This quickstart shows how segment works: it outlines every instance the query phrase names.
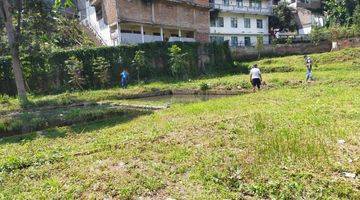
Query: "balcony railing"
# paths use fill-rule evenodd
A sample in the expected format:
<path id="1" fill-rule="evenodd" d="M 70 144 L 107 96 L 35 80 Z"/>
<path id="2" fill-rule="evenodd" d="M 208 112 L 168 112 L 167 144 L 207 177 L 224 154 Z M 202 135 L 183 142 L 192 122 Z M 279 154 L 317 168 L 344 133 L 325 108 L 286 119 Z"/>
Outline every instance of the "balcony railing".
<path id="1" fill-rule="evenodd" d="M 158 41 L 162 41 L 162 37 L 161 36 L 149 35 L 144 34 L 143 37 L 141 34 L 133 33 L 121 33 L 121 43 L 124 44 L 136 44 L 143 43 L 143 39 L 144 39 L 144 43 L 154 42 Z M 195 40 L 194 38 L 178 37 L 170 37 L 169 40 L 169 42 L 181 41 L 184 42 L 195 42 Z"/>
<path id="2" fill-rule="evenodd" d="M 210 3 L 210 5 L 213 9 L 217 9 L 225 11 L 240 13 L 256 14 L 271 15 L 272 13 L 272 8 L 257 7 L 253 7 L 236 5 L 232 5 L 220 4 Z"/>
<path id="3" fill-rule="evenodd" d="M 195 39 L 193 38 L 179 37 L 170 37 L 169 40 L 169 42 L 174 42 L 178 41 L 187 42 L 195 42 Z"/>
<path id="4" fill-rule="evenodd" d="M 162 40 L 161 36 L 148 35 L 144 35 L 133 33 L 121 33 L 121 43 L 126 44 L 136 44 L 143 43 L 143 39 L 144 39 L 144 43 L 151 42 L 162 41 Z"/>

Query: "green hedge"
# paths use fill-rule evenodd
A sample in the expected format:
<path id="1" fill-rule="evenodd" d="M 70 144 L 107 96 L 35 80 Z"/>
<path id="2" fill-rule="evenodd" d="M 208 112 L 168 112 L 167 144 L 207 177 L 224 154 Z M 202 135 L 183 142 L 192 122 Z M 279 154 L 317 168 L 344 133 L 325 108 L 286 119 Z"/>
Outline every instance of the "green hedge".
<path id="1" fill-rule="evenodd" d="M 16 95 L 16 88 L 14 80 L 13 75 L 11 68 L 11 58 L 9 57 L 0 57 L 0 94 Z"/>
<path id="2" fill-rule="evenodd" d="M 151 79 L 153 80 L 162 77 L 170 76 L 169 59 L 168 48 L 174 44 L 178 45 L 183 51 L 188 53 L 188 62 L 190 63 L 189 76 L 194 77 L 198 76 L 204 73 L 210 73 L 214 71 L 222 71 L 230 69 L 232 65 L 231 53 L 227 44 L 221 44 L 209 43 L 205 44 L 195 43 L 184 43 L 180 42 L 170 43 L 157 42 L 153 43 L 148 43 L 130 46 L 87 48 L 54 52 L 47 55 L 27 57 L 22 59 L 24 75 L 28 86 L 31 92 L 36 93 L 54 93 L 71 89 L 67 84 L 70 79 L 64 63 L 69 57 L 74 56 L 80 60 L 83 64 L 83 74 L 86 80 L 84 89 L 96 89 L 100 87 L 95 84 L 92 62 L 96 57 L 103 57 L 110 63 L 111 69 L 111 86 L 117 85 L 119 81 L 119 75 L 123 68 L 127 68 L 134 81 L 137 73 L 131 63 L 137 50 L 141 50 L 145 52 L 148 67 L 140 72 L 140 78 L 145 81 Z M 4 94 L 14 95 L 16 89 L 11 71 L 11 59 L 8 57 L 0 57 L 0 94 Z M 198 66 L 199 53 L 209 55 L 208 61 L 205 65 L 206 72 Z M 121 58 L 121 63 L 118 59 Z"/>

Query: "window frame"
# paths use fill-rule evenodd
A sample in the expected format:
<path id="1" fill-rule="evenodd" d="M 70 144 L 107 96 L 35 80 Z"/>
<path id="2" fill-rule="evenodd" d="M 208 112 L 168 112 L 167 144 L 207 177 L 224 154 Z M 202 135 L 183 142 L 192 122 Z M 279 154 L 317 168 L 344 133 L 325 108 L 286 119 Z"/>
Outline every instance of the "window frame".
<path id="1" fill-rule="evenodd" d="M 262 19 L 258 19 L 256 20 L 257 24 L 257 28 L 259 29 L 263 29 L 263 20 Z M 259 21 L 260 23 L 261 26 L 259 28 Z"/>
<path id="2" fill-rule="evenodd" d="M 243 0 L 236 0 L 236 6 L 239 7 L 243 7 L 244 5 L 243 4 Z"/>
<path id="3" fill-rule="evenodd" d="M 238 36 L 231 36 L 230 41 L 231 46 L 238 46 L 239 42 Z M 237 38 L 236 39 L 236 40 L 233 39 Z"/>
<path id="4" fill-rule="evenodd" d="M 236 17 L 231 17 L 231 28 L 238 28 L 238 21 Z"/>
<path id="5" fill-rule="evenodd" d="M 244 18 L 244 28 L 251 28 L 251 18 Z M 247 22 L 248 22 L 248 23 L 247 24 Z M 248 26 L 247 27 L 247 25 L 248 25 Z"/>
<path id="6" fill-rule="evenodd" d="M 249 46 L 251 46 L 251 37 L 249 36 L 245 36 L 244 39 L 244 45 L 248 47 Z M 248 40 L 247 41 L 247 39 L 248 39 Z"/>

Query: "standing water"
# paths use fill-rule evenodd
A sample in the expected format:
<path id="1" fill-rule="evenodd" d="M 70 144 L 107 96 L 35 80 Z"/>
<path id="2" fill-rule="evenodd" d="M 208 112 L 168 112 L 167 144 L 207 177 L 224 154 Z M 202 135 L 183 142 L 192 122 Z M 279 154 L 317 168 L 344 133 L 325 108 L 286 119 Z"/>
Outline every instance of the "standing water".
<path id="1" fill-rule="evenodd" d="M 138 101 L 157 102 L 166 104 L 183 103 L 192 103 L 206 101 L 212 99 L 224 97 L 224 95 L 164 95 L 162 96 L 148 97 L 137 99 Z"/>

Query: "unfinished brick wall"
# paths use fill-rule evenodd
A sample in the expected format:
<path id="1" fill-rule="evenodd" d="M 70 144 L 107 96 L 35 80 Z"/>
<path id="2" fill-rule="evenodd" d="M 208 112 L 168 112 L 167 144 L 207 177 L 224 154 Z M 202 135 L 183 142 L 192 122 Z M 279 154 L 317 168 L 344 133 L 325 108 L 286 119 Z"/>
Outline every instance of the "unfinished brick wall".
<path id="1" fill-rule="evenodd" d="M 209 0 L 194 0 L 193 2 L 200 5 L 207 6 L 209 5 Z"/>
<path id="2" fill-rule="evenodd" d="M 195 34 L 195 40 L 199 42 L 209 42 L 209 33 L 205 33 L 197 32 Z"/>
<path id="3" fill-rule="evenodd" d="M 116 5 L 116 4 L 115 0 L 105 0 L 107 1 L 103 1 L 103 14 L 105 21 L 105 23 L 109 24 L 113 24 L 117 22 Z"/>
<path id="4" fill-rule="evenodd" d="M 120 7 L 120 21 L 139 23 L 159 25 L 167 27 L 178 28 L 182 28 L 188 30 L 193 30 L 200 33 L 205 34 L 205 35 L 209 33 L 209 11 L 207 7 L 195 6 L 184 3 L 175 3 L 170 1 L 160 0 L 154 1 L 154 4 L 150 3 L 146 3 L 141 0 L 118 0 Z M 197 0 L 196 2 L 206 5 L 208 5 L 208 0 Z M 201 40 L 209 41 L 204 39 L 206 37 L 199 37 L 203 39 Z"/>
<path id="5" fill-rule="evenodd" d="M 209 33 L 210 21 L 210 15 L 208 11 L 209 10 L 196 10 L 195 17 L 195 24 L 197 28 L 197 31 L 205 33 Z"/>
<path id="6" fill-rule="evenodd" d="M 152 17 L 151 4 L 150 6 L 144 3 L 140 0 L 117 0 L 120 2 L 118 2 L 120 6 L 120 19 L 129 20 L 136 22 L 152 23 L 151 22 L 151 15 Z"/>

